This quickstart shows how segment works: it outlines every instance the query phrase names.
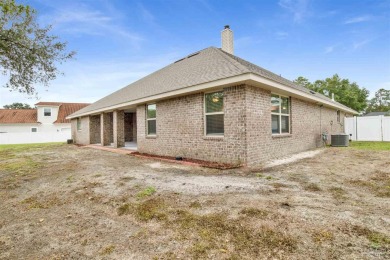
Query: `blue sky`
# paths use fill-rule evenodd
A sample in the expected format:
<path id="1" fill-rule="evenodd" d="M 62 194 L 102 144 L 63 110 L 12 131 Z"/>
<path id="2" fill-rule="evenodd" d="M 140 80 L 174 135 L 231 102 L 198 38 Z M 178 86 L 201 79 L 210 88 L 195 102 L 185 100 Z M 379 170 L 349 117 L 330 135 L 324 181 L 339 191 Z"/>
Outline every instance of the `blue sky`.
<path id="1" fill-rule="evenodd" d="M 370 97 L 380 88 L 390 89 L 390 0 L 363 1 L 343 0 L 336 1 L 312 0 L 240 1 L 194 0 L 106 1 L 92 0 L 84 1 L 20 0 L 18 2 L 29 4 L 38 11 L 38 19 L 41 25 L 53 24 L 52 34 L 58 35 L 63 41 L 67 41 L 69 49 L 77 51 L 76 59 L 59 66 L 65 74 L 52 82 L 49 88 L 37 86 L 40 101 L 93 102 L 156 70 L 161 68 L 193 52 L 212 46 L 220 47 L 220 33 L 224 25 L 229 24 L 234 33 L 235 43 L 235 55 L 268 69 L 290 80 L 303 76 L 312 81 L 329 77 L 336 73 L 343 78 L 347 78 L 370 90 Z M 0 88 L 0 107 L 14 102 L 37 103 L 37 99 Z M 0 83 L 6 79 L 2 76 Z"/>

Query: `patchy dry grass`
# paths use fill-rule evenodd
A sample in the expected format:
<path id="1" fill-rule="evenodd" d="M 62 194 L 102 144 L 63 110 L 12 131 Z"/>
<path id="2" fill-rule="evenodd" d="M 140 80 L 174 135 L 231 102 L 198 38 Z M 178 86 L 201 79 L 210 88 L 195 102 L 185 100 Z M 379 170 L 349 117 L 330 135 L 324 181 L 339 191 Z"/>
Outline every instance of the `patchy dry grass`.
<path id="1" fill-rule="evenodd" d="M 108 255 L 112 253 L 113 253 L 113 252 L 115 248 L 115 246 L 114 245 L 110 245 L 106 247 L 101 250 L 100 255 Z"/>
<path id="2" fill-rule="evenodd" d="M 307 191 L 315 192 L 322 191 L 322 190 L 319 186 L 318 184 L 314 183 L 309 183 L 303 186 L 303 188 Z"/>
<path id="3" fill-rule="evenodd" d="M 158 220 L 164 220 L 168 217 L 165 212 L 166 210 L 166 206 L 164 200 L 157 198 L 152 198 L 145 201 L 136 203 L 126 203 L 119 207 L 117 210 L 118 215 L 132 214 L 137 219 L 141 221 L 149 221 L 153 219 Z"/>
<path id="4" fill-rule="evenodd" d="M 373 172 L 373 174 L 367 179 L 354 179 L 349 181 L 349 183 L 355 186 L 368 189 L 371 192 L 375 195 L 379 197 L 381 197 L 390 198 L 390 172 L 380 171 L 382 170 L 377 170 Z"/>
<path id="5" fill-rule="evenodd" d="M 329 191 L 332 195 L 334 199 L 339 200 L 343 200 L 347 199 L 347 192 L 341 187 L 333 187 L 329 188 Z"/>
<path id="6" fill-rule="evenodd" d="M 63 204 L 63 203 L 58 197 L 54 196 L 44 197 L 39 198 L 36 196 L 32 196 L 34 197 L 30 197 L 21 201 L 21 203 L 27 205 L 28 208 L 31 209 L 46 209 L 50 208 L 54 206 L 58 206 Z"/>
<path id="7" fill-rule="evenodd" d="M 345 232 L 349 234 L 353 234 L 359 236 L 363 236 L 367 238 L 371 243 L 371 246 L 375 248 L 381 249 L 390 250 L 390 236 L 388 236 L 382 233 L 375 231 L 373 231 L 366 227 L 356 225 L 352 225 L 345 228 L 344 227 L 344 232 Z"/>
<path id="8" fill-rule="evenodd" d="M 250 217 L 263 218 L 267 217 L 269 215 L 269 211 L 263 210 L 264 209 L 252 208 L 245 208 L 240 211 L 240 214 Z"/>
<path id="9" fill-rule="evenodd" d="M 223 250 L 230 253 L 232 258 L 237 257 L 247 256 L 256 258 L 267 252 L 272 255 L 277 255 L 278 251 L 293 252 L 297 247 L 298 239 L 282 232 L 276 228 L 265 225 L 256 228 L 252 228 L 250 223 L 246 223 L 237 219 L 230 219 L 226 213 L 216 213 L 204 215 L 198 215 L 185 211 L 178 211 L 175 218 L 170 222 L 181 235 L 181 239 L 185 239 L 190 234 L 196 237 L 199 242 L 188 248 L 187 251 L 194 259 L 204 258 L 213 252 Z"/>
<path id="10" fill-rule="evenodd" d="M 153 187 L 147 187 L 147 188 L 137 193 L 137 197 L 140 198 L 142 198 L 150 196 L 156 192 L 156 189 Z"/>
<path id="11" fill-rule="evenodd" d="M 314 232 L 313 231 L 312 237 L 313 239 L 316 243 L 320 243 L 332 241 L 334 240 L 334 235 L 331 231 L 322 229 L 323 230 L 318 230 Z"/>
<path id="12" fill-rule="evenodd" d="M 223 171 L 169 164 L 161 162 L 161 168 L 150 167 L 150 160 L 146 160 L 73 146 L 56 145 L 50 146 L 14 147 L 0 150 L 1 161 L 0 174 L 0 200 L 4 202 L 0 208 L 0 259 L 107 259 L 111 258 L 126 259 L 350 259 L 390 259 L 390 237 L 388 219 L 389 205 L 388 198 L 390 154 L 386 151 L 328 148 L 316 157 L 262 171 L 265 175 L 258 171 L 248 172 L 245 168 Z"/>

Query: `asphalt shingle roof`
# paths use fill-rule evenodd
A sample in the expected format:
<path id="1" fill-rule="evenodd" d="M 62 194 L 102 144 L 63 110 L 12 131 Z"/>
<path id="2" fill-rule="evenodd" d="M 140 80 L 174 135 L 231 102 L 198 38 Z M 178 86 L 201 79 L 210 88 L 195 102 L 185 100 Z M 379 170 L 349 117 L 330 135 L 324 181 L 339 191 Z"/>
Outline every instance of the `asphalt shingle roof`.
<path id="1" fill-rule="evenodd" d="M 263 77 L 304 92 L 313 94 L 309 90 L 258 66 L 233 55 L 227 53 L 218 48 L 210 47 L 194 53 L 163 68 L 123 88 L 72 114 L 74 116 L 88 113 L 135 100 L 148 97 L 205 83 L 249 73 L 253 73 Z M 330 101 L 332 100 L 316 92 L 314 95 L 325 100 Z M 334 102 L 340 106 L 346 107 L 336 102 Z"/>

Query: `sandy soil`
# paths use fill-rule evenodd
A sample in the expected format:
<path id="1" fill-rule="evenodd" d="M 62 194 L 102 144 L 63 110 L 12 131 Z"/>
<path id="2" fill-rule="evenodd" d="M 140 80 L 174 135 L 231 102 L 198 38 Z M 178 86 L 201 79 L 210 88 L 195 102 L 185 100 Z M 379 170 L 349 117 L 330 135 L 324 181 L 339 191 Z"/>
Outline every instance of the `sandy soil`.
<path id="1" fill-rule="evenodd" d="M 329 148 L 309 153 L 293 160 L 284 159 L 268 164 L 272 168 L 219 170 L 181 165 L 67 145 L 55 145 L 21 150 L 0 150 L 0 259 L 271 259 L 390 259 L 390 151 L 366 151 L 349 148 Z"/>

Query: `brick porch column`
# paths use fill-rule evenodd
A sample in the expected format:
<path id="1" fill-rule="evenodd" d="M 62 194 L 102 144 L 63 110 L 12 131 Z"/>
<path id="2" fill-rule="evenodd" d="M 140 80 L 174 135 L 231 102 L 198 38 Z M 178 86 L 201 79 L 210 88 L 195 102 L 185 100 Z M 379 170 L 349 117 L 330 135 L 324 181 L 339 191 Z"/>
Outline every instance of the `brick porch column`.
<path id="1" fill-rule="evenodd" d="M 110 133 L 109 129 L 110 125 L 110 118 L 108 113 L 102 113 L 100 116 L 100 126 L 101 136 L 100 134 L 101 140 L 101 145 L 103 146 L 110 145 Z"/>
<path id="2" fill-rule="evenodd" d="M 114 147 L 116 148 L 125 146 L 125 142 L 124 125 L 124 111 L 122 110 L 115 110 L 113 113 L 113 131 Z"/>

